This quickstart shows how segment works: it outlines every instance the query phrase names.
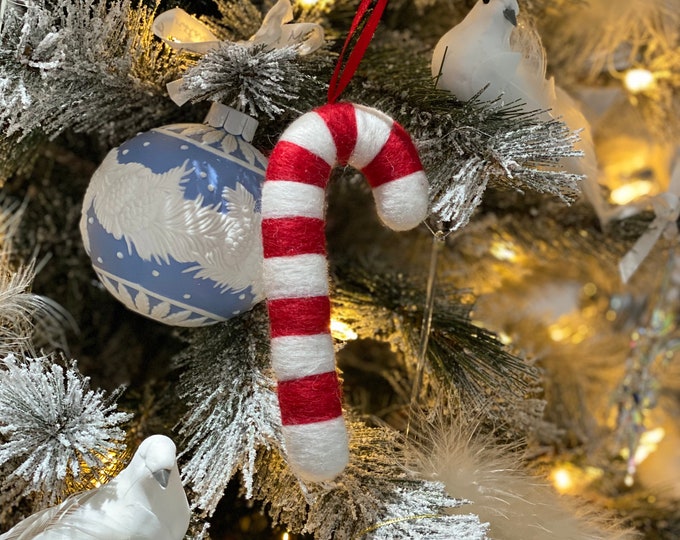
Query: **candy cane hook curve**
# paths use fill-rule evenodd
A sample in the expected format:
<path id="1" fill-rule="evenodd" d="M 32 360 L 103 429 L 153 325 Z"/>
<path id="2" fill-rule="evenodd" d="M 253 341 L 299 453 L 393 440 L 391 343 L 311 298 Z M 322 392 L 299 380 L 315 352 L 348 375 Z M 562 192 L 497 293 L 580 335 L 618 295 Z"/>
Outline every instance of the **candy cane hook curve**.
<path id="1" fill-rule="evenodd" d="M 330 306 L 325 231 L 325 191 L 333 167 L 350 165 L 363 173 L 372 189 L 379 217 L 387 227 L 400 231 L 411 229 L 423 221 L 428 214 L 428 184 L 415 146 L 404 129 L 386 115 L 374 109 L 349 103 L 335 103 L 322 106 L 300 117 L 285 130 L 270 156 L 262 194 L 262 234 L 264 254 L 263 279 L 270 321 L 271 359 L 276 378 L 286 455 L 293 471 L 306 481 L 324 481 L 333 479 L 344 469 L 349 460 L 348 437 L 342 414 L 341 390 L 336 372 L 333 340 L 330 333 Z"/>

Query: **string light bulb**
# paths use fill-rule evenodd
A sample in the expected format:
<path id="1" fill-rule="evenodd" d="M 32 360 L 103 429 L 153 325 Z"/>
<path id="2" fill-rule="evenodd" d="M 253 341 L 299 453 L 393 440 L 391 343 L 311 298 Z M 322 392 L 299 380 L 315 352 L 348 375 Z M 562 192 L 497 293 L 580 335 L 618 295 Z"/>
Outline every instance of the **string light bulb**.
<path id="1" fill-rule="evenodd" d="M 643 68 L 635 68 L 627 71 L 624 76 L 624 83 L 626 87 L 631 93 L 636 94 L 652 89 L 655 84 L 655 75 L 650 71 Z"/>
<path id="2" fill-rule="evenodd" d="M 553 471 L 551 475 L 551 479 L 557 491 L 561 493 L 565 493 L 571 490 L 574 486 L 574 482 L 572 476 L 570 472 L 567 468 L 563 467 L 559 467 Z"/>
<path id="3" fill-rule="evenodd" d="M 358 339 L 358 335 L 348 324 L 336 319 L 332 319 L 330 325 L 331 333 L 334 338 L 341 341 L 350 341 Z"/>
<path id="4" fill-rule="evenodd" d="M 651 182 L 643 180 L 636 180 L 618 187 L 611 191 L 610 198 L 613 203 L 619 205 L 625 205 L 638 199 L 644 196 L 650 195 L 655 188 Z"/>

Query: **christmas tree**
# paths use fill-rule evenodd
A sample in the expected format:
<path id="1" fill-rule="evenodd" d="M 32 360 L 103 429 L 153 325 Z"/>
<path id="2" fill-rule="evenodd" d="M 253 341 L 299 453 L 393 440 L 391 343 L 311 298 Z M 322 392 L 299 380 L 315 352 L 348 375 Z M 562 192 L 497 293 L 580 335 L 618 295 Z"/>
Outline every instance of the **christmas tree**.
<path id="1" fill-rule="evenodd" d="M 26 539 L 55 527 L 72 527 L 71 538 L 119 538 L 106 527 L 141 528 L 122 513 L 88 521 L 78 513 L 133 466 L 142 441 L 157 433 L 172 438 L 191 517 L 186 539 L 255 538 L 668 539 L 680 537 L 680 432 L 674 419 L 680 405 L 676 323 L 680 304 L 680 260 L 677 250 L 680 185 L 680 4 L 675 0 L 568 0 L 284 0 L 274 1 L 0 0 L 0 471 L 0 531 L 30 524 Z"/>

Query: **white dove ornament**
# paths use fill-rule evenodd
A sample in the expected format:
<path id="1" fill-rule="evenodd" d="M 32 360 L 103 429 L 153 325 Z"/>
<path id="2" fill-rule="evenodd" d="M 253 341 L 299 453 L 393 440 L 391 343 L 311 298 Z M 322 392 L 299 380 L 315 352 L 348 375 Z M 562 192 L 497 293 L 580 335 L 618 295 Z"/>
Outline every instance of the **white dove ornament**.
<path id="1" fill-rule="evenodd" d="M 545 60 L 540 38 L 526 29 L 514 34 L 519 16 L 519 6 L 516 0 L 479 0 L 464 19 L 441 38 L 434 49 L 431 68 L 438 87 L 452 92 L 459 100 L 467 101 L 480 92 L 480 100 L 492 100 L 499 97 L 503 103 L 522 102 L 526 111 L 545 111 L 546 119 L 557 118 L 564 122 L 571 131 L 580 130 L 580 140 L 573 147 L 583 153 L 583 157 L 565 158 L 560 163 L 565 170 L 585 177 L 584 190 L 602 220 L 605 215 L 605 209 L 595 195 L 597 191 L 598 167 L 589 123 L 580 110 L 578 104 L 563 90 L 555 85 L 553 78 L 545 79 Z"/>
<path id="2" fill-rule="evenodd" d="M 0 537 L 0 540 L 181 540 L 189 527 L 190 511 L 186 496 L 182 486 L 176 461 L 176 447 L 170 438 L 160 435 L 154 435 L 144 440 L 125 469 L 109 482 L 101 487 L 71 496 L 59 505 L 34 514 Z"/>
<path id="3" fill-rule="evenodd" d="M 505 104 L 520 98 L 531 108 L 538 102 L 543 84 L 536 85 L 522 68 L 522 55 L 512 50 L 510 42 L 511 33 L 517 24 L 519 9 L 517 0 L 479 0 L 461 23 L 447 32 L 439 41 L 434 50 L 432 61 L 432 74 L 437 80 L 438 87 L 451 91 L 459 100 L 466 101 L 483 89 L 485 85 L 489 85 L 479 97 L 483 100 L 492 100 L 502 94 Z"/>

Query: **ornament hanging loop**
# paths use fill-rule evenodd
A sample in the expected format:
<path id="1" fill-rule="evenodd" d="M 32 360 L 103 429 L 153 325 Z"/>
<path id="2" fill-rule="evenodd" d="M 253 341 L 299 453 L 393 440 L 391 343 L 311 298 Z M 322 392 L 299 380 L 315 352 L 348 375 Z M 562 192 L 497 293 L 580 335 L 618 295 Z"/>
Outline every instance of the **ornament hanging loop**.
<path id="1" fill-rule="evenodd" d="M 328 95 L 328 103 L 335 103 L 351 80 L 359 65 L 377 28 L 388 0 L 363 0 L 358 8 L 329 84 Z M 350 46 L 359 32 L 353 47 Z M 346 62 L 344 56 L 349 53 Z"/>

